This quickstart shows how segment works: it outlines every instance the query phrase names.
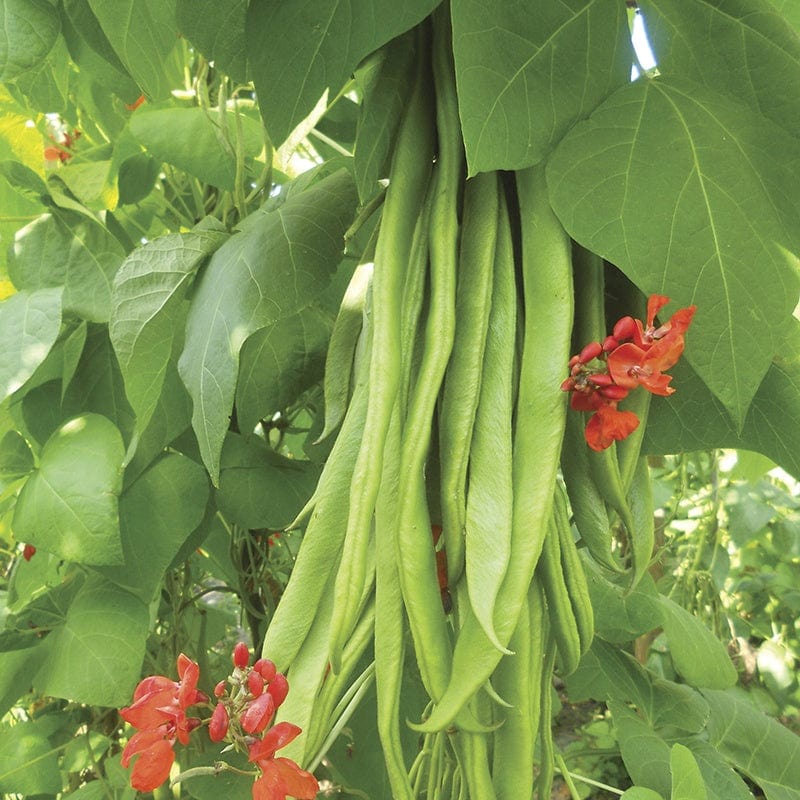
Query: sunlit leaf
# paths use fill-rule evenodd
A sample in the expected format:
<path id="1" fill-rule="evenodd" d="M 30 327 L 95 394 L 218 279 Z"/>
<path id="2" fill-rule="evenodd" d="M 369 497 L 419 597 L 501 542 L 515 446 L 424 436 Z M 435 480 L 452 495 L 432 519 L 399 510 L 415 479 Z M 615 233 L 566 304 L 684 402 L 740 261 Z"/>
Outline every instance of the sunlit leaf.
<path id="1" fill-rule="evenodd" d="M 117 499 L 122 485 L 123 442 L 117 428 L 104 417 L 89 413 L 65 424 L 47 441 L 41 454 L 39 467 L 26 482 L 18 498 L 12 527 L 19 539 L 56 554 L 67 560 L 91 564 L 116 564 L 122 561 Z"/>
<path id="2" fill-rule="evenodd" d="M 670 757 L 670 764 L 672 779 L 672 788 L 670 800 L 708 800 L 705 784 L 697 763 L 691 751 L 679 742 L 672 746 Z"/>
<path id="3" fill-rule="evenodd" d="M 339 171 L 291 197 L 275 211 L 257 212 L 246 219 L 242 230 L 216 251 L 197 285 L 187 321 L 186 345 L 179 362 L 179 370 L 194 403 L 193 424 L 204 462 L 215 484 L 219 474 L 219 457 L 233 405 L 240 350 L 245 340 L 259 329 L 270 327 L 308 307 L 326 288 L 340 261 L 344 233 L 351 220 L 356 201 L 355 187 L 349 173 Z"/>
<path id="4" fill-rule="evenodd" d="M 15 793 L 29 797 L 43 794 L 50 795 L 60 792 L 62 786 L 56 750 L 48 739 L 42 726 L 35 721 L 26 721 L 0 727 L 0 793 Z"/>
<path id="5" fill-rule="evenodd" d="M 707 690 L 703 692 L 710 705 L 711 717 L 708 727 L 710 742 L 741 771 L 758 784 L 765 793 L 767 800 L 800 800 L 800 737 L 760 711 L 754 704 L 738 693 Z"/>
<path id="6" fill-rule="evenodd" d="M 20 291 L 0 303 L 0 340 L 4 345 L 0 352 L 0 399 L 4 399 L 21 387 L 45 359 L 57 338 L 61 322 L 62 289 L 52 288 L 30 292 Z"/>
<path id="7" fill-rule="evenodd" d="M 183 324 L 186 312 L 182 302 L 198 268 L 209 255 L 227 238 L 226 234 L 213 231 L 194 231 L 160 237 L 136 249 L 126 258 L 115 277 L 112 289 L 109 332 L 125 382 L 125 391 L 136 415 L 139 430 L 146 428 L 159 400 L 177 329 Z"/>
<path id="8" fill-rule="evenodd" d="M 517 169 L 536 164 L 556 144 L 575 121 L 588 115 L 610 92 L 629 81 L 632 57 L 625 7 L 615 0 L 563 0 L 557 3 L 487 3 L 482 0 L 456 0 L 452 2 L 453 40 L 460 115 L 470 174 L 496 169 Z"/>
<path id="9" fill-rule="evenodd" d="M 708 629 L 700 620 L 666 596 L 661 596 L 661 603 L 664 615 L 662 624 L 668 640 L 672 659 L 676 669 L 688 683 L 697 687 L 722 689 L 735 685 L 737 678 L 737 674 L 724 646 Z"/>
<path id="10" fill-rule="evenodd" d="M 699 307 L 687 339 L 686 358 L 740 427 L 757 388 L 782 343 L 800 287 L 796 259 L 790 254 L 798 244 L 798 214 L 793 199 L 797 181 L 792 165 L 800 164 L 800 142 L 743 106 L 700 86 L 661 78 L 638 81 L 616 92 L 587 121 L 577 124 L 559 145 L 549 164 L 548 178 L 554 209 L 573 238 L 618 265 L 645 293 L 662 293 L 674 298 L 676 308 L 694 303 Z M 785 155 L 778 163 L 774 157 L 776 150 Z"/>
<path id="11" fill-rule="evenodd" d="M 102 706 L 121 707 L 130 701 L 133 689 L 140 676 L 149 625 L 149 614 L 146 604 L 129 592 L 98 575 L 91 575 L 69 607 L 64 626 L 49 636 L 44 644 L 49 656 L 36 679 L 37 686 L 46 694 L 84 703 Z"/>

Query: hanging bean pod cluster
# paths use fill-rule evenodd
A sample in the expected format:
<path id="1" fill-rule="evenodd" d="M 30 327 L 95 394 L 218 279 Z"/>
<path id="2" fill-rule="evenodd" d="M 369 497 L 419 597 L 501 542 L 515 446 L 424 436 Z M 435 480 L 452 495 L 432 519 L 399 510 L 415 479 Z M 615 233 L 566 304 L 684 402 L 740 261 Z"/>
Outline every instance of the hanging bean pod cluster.
<path id="1" fill-rule="evenodd" d="M 653 549 L 652 511 L 640 435 L 596 453 L 585 446 L 581 415 L 570 410 L 562 386 L 571 353 L 587 341 L 601 341 L 605 333 L 603 261 L 573 245 L 550 207 L 543 165 L 512 173 L 466 174 L 447 15 L 443 12 L 417 30 L 416 76 L 394 142 L 390 173 L 371 261 L 357 268 L 335 327 L 324 380 L 328 414 L 324 431 L 336 439 L 314 495 L 296 523 L 306 529 L 292 577 L 268 631 L 264 649 L 293 684 L 284 712 L 305 730 L 290 755 L 311 768 L 317 764 L 373 681 L 377 695 L 378 728 L 393 798 L 549 799 L 556 755 L 551 728 L 554 671 L 564 676 L 574 671 L 593 640 L 593 616 L 581 550 L 610 573 L 628 573 L 631 584 L 642 576 Z M 410 710 L 401 694 L 405 664 L 413 655 L 429 700 L 428 706 Z M 401 725 L 417 728 L 421 747 L 412 763 L 401 747 Z"/>

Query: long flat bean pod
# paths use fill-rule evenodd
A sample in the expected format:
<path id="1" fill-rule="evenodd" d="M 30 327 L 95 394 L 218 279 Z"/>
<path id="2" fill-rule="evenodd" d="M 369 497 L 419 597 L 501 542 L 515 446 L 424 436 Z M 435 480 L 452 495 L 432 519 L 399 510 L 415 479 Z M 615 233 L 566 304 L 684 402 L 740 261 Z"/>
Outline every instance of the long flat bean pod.
<path id="1" fill-rule="evenodd" d="M 433 70 L 437 94 L 436 112 L 438 144 L 431 215 L 432 233 L 430 241 L 430 299 L 424 333 L 424 347 L 417 380 L 412 390 L 402 436 L 399 500 L 399 531 L 396 550 L 402 591 L 423 682 L 430 696 L 436 701 L 441 696 L 449 680 L 451 653 L 447 624 L 442 607 L 435 563 L 425 485 L 425 467 L 436 400 L 453 345 L 456 274 L 456 252 L 458 232 L 457 207 L 458 190 L 463 170 L 463 149 L 461 144 L 447 9 L 443 7 L 434 20 Z"/>
<path id="2" fill-rule="evenodd" d="M 540 555 L 549 518 L 564 429 L 566 406 L 564 394 L 560 389 L 564 366 L 569 359 L 573 307 L 572 278 L 569 239 L 550 207 L 542 165 L 517 173 L 522 239 L 522 269 L 525 324 L 517 403 L 513 464 L 513 528 L 509 566 L 498 596 L 495 626 L 499 641 L 507 646 L 527 596 L 531 580 Z M 431 716 L 422 727 L 428 731 L 448 726 L 461 709 L 491 675 L 503 654 L 490 642 L 474 615 L 467 608 L 454 651 L 452 677 Z"/>
<path id="3" fill-rule="evenodd" d="M 415 86 L 398 133 L 376 251 L 373 284 L 373 356 L 370 364 L 368 409 L 362 442 L 356 462 L 350 489 L 350 511 L 340 566 L 335 584 L 330 656 L 332 668 L 338 672 L 343 647 L 355 624 L 366 578 L 366 556 L 375 504 L 380 484 L 385 441 L 400 383 L 400 312 L 403 280 L 408 263 L 417 215 L 424 202 L 432 160 L 433 134 L 430 119 L 426 60 L 420 57 Z"/>
<path id="4" fill-rule="evenodd" d="M 512 237 L 505 198 L 502 194 L 497 216 L 497 238 L 491 304 L 478 405 L 469 457 L 469 486 L 466 511 L 466 575 L 471 607 L 487 636 L 500 651 L 504 649 L 494 630 L 494 617 L 497 597 L 510 560 L 513 504 L 512 479 L 512 420 L 514 401 L 514 369 L 517 301 Z"/>
<path id="5" fill-rule="evenodd" d="M 467 181 L 464 190 L 464 209 L 459 253 L 454 344 L 443 387 L 439 419 L 442 524 L 448 560 L 448 576 L 451 583 L 455 582 L 463 570 L 464 562 L 466 510 L 466 479 L 473 428 L 483 374 L 484 357 L 492 293 L 492 280 L 497 232 L 498 199 L 499 191 L 497 173 L 482 173 Z"/>

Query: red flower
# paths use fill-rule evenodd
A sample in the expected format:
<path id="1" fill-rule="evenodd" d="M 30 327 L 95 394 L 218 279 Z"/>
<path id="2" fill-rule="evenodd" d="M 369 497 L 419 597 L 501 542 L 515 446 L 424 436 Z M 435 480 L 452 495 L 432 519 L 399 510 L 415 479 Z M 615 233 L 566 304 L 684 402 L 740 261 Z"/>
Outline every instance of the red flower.
<path id="1" fill-rule="evenodd" d="M 639 426 L 639 420 L 635 413 L 628 411 L 621 411 L 616 408 L 616 403 L 601 405 L 588 421 L 585 431 L 586 441 L 593 450 L 600 451 L 606 449 L 615 441 L 624 439 L 634 431 Z"/>
<path id="2" fill-rule="evenodd" d="M 199 666 L 182 653 L 178 659 L 179 682 L 173 681 L 167 677 L 158 675 L 146 677 L 135 688 L 132 705 L 119 710 L 121 717 L 139 731 L 130 740 L 124 750 L 121 763 L 126 768 L 133 756 L 138 756 L 131 775 L 131 785 L 140 791 L 150 791 L 158 787 L 167 778 L 174 759 L 173 746 L 176 739 L 183 744 L 188 744 L 190 732 L 200 724 L 200 719 L 186 717 L 186 709 L 190 706 L 207 700 L 206 696 L 196 688 L 199 677 Z"/>
<path id="3" fill-rule="evenodd" d="M 627 316 L 622 318 L 614 325 L 612 333 L 601 342 L 591 342 L 569 361 L 570 375 L 561 385 L 562 390 L 571 392 L 570 405 L 573 410 L 593 412 L 585 430 L 586 442 L 595 450 L 605 449 L 615 441 L 624 439 L 638 427 L 638 418 L 631 412 L 617 410 L 617 404 L 632 390 L 641 386 L 652 393 L 668 397 L 674 390 L 669 384 L 673 378 L 663 373 L 676 363 L 684 349 L 684 336 L 697 308 L 693 306 L 678 310 L 664 325 L 655 328 L 655 316 L 670 301 L 665 295 L 651 295 L 648 300 L 646 324 Z"/>
<path id="4" fill-rule="evenodd" d="M 228 732 L 229 724 L 229 716 L 226 708 L 224 704 L 220 702 L 216 706 L 209 721 L 209 737 L 212 742 L 219 742 L 223 740 Z"/>
<path id="5" fill-rule="evenodd" d="M 285 758 L 276 758 L 274 753 L 295 739 L 301 732 L 300 728 L 288 722 L 281 722 L 267 731 L 261 739 L 250 746 L 249 753 L 249 760 L 257 764 L 262 774 L 254 783 L 252 792 L 253 800 L 286 800 L 287 796 L 302 800 L 314 800 L 319 789 L 318 783 L 312 774 L 302 769 L 292 760 Z"/>

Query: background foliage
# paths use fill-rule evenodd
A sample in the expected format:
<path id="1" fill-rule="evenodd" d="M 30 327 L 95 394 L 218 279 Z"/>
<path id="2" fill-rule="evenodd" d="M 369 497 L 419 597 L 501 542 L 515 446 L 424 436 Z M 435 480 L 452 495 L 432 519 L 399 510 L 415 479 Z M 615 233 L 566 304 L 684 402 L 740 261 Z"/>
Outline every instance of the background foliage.
<path id="1" fill-rule="evenodd" d="M 0 792 L 22 796 L 130 797 L 118 753 L 126 735 L 116 714 L 142 674 L 168 674 L 180 650 L 199 661 L 209 684 L 225 674 L 231 642 L 244 635 L 258 648 L 292 566 L 302 533 L 284 530 L 308 501 L 332 443 L 323 440 L 323 363 L 340 302 L 370 239 L 413 61 L 405 35 L 439 4 L 430 0 L 286 3 L 202 0 L 0 0 L 0 434 L 0 500 L 3 570 L 0 653 Z M 599 638 L 561 693 L 561 748 L 571 770 L 637 798 L 800 799 L 797 740 L 800 585 L 800 346 L 794 310 L 798 296 L 800 16 L 792 3 L 779 0 L 696 0 L 639 4 L 659 65 L 631 82 L 630 10 L 619 0 L 518 4 L 452 0 L 453 46 L 462 130 L 470 173 L 527 167 L 545 159 L 552 208 L 571 237 L 615 265 L 645 293 L 665 292 L 679 305 L 699 305 L 674 398 L 653 404 L 646 433 L 663 539 L 659 568 L 630 596 L 592 579 Z M 367 696 L 319 772 L 341 796 L 384 798 L 386 782 L 374 729 L 374 698 Z M 221 784 L 198 779 L 180 790 L 202 799 Z M 608 790 L 588 783 L 574 789 L 583 797 L 609 797 Z M 421 692 L 410 669 L 406 697 Z M 24 543 L 38 548 L 30 561 L 21 557 Z M 186 763 L 199 764 L 209 753 L 190 753 Z M 250 789 L 231 777 L 230 793 Z"/>

